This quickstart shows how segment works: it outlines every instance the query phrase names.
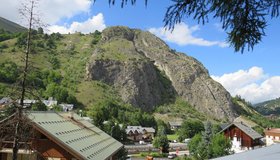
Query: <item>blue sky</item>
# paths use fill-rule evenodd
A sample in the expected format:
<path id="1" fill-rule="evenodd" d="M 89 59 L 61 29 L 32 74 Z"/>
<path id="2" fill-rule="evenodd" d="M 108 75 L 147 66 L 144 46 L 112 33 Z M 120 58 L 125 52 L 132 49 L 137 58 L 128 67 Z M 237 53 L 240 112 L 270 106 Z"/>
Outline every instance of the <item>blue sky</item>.
<path id="1" fill-rule="evenodd" d="M 46 23 L 50 24 L 49 31 L 65 33 L 79 31 L 86 33 L 96 30 L 101 30 L 110 26 L 121 25 L 150 31 L 164 40 L 170 47 L 195 58 L 202 62 L 204 66 L 208 69 L 211 76 L 222 84 L 233 96 L 238 94 L 245 98 L 253 103 L 275 98 L 280 97 L 280 67 L 279 40 L 280 34 L 279 29 L 280 23 L 279 19 L 269 20 L 266 32 L 267 36 L 263 38 L 262 42 L 255 46 L 254 50 L 249 52 L 245 51 L 243 54 L 234 52 L 234 49 L 226 46 L 226 32 L 221 29 L 219 21 L 212 19 L 205 25 L 199 25 L 190 18 L 185 18 L 182 24 L 177 25 L 173 33 L 163 31 L 163 20 L 166 9 L 172 2 L 168 0 L 161 1 L 149 0 L 147 7 L 142 0 L 138 0 L 135 6 L 128 5 L 122 9 L 119 3 L 110 7 L 107 0 L 99 0 L 94 4 L 86 0 L 49 0 L 43 1 L 39 9 L 45 19 Z M 14 8 L 19 8 L 19 0 L 10 0 L 9 2 L 0 0 L 1 4 L 6 3 L 5 8 L 0 7 L 0 16 L 21 23 Z"/>

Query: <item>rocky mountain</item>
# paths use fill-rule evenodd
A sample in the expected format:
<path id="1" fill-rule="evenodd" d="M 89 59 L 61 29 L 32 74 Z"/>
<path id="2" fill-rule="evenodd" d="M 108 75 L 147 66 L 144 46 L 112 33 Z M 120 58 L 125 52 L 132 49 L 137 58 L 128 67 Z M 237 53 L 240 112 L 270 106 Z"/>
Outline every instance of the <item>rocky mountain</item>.
<path id="1" fill-rule="evenodd" d="M 130 29 L 126 27 L 117 26 L 105 29 L 102 33 L 102 38 L 95 48 L 86 69 L 87 81 L 96 80 L 101 81 L 113 87 L 117 90 L 123 101 L 148 111 L 152 110 L 157 106 L 168 103 L 173 103 L 177 96 L 186 101 L 201 113 L 218 120 L 232 120 L 237 114 L 229 93 L 225 90 L 223 86 L 211 78 L 207 70 L 200 62 L 193 58 L 182 53 L 179 53 L 171 49 L 160 39 L 150 33 L 135 29 Z"/>
<path id="2" fill-rule="evenodd" d="M 280 98 L 276 98 L 276 99 L 271 100 L 259 103 L 254 105 L 255 109 L 260 113 L 264 115 L 268 115 L 272 114 L 276 115 L 280 115 Z"/>
<path id="3" fill-rule="evenodd" d="M 0 29 L 2 29 L 6 31 L 13 32 L 11 33 L 18 32 L 22 32 L 26 30 L 27 29 L 23 27 L 18 24 L 15 23 L 4 18 L 0 17 Z"/>

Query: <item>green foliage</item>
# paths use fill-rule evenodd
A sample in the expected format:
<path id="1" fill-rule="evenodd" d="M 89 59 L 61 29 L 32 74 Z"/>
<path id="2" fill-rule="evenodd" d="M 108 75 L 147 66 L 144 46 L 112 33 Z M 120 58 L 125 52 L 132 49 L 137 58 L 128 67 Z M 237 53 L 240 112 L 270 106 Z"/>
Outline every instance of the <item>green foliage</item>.
<path id="1" fill-rule="evenodd" d="M 105 124 L 104 125 L 102 129 L 104 131 L 108 134 L 110 135 L 117 140 L 121 142 L 125 142 L 127 139 L 125 128 L 121 128 L 119 124 L 114 122 L 110 120 L 111 121 L 109 121 Z"/>
<path id="2" fill-rule="evenodd" d="M 0 50 L 8 48 L 8 45 L 5 43 L 1 43 L 0 46 Z"/>
<path id="3" fill-rule="evenodd" d="M 173 132 L 170 127 L 169 125 L 168 125 L 163 121 L 159 119 L 159 120 L 156 121 L 157 125 L 157 132 L 161 131 L 162 132 L 166 134 L 172 134 Z"/>
<path id="4" fill-rule="evenodd" d="M 37 34 L 44 34 L 43 28 L 41 27 L 39 27 L 37 32 L 39 33 Z"/>
<path id="5" fill-rule="evenodd" d="M 76 98 L 73 95 L 69 94 L 68 90 L 60 85 L 58 85 L 55 83 L 51 83 L 49 84 L 48 84 L 44 93 L 44 96 L 47 97 L 54 97 L 58 102 L 59 103 L 73 103 L 77 102 Z"/>
<path id="6" fill-rule="evenodd" d="M 232 98 L 234 104 L 239 107 L 237 110 L 240 114 L 244 116 L 250 120 L 256 123 L 261 127 L 264 128 L 273 127 L 277 128 L 280 127 L 280 121 L 279 119 L 273 120 L 268 119 L 260 114 L 256 111 L 254 109 L 250 103 L 245 101 L 245 99 L 243 99 L 239 96 L 235 96 L 237 97 Z M 261 130 L 259 130 L 260 132 L 261 134 Z"/>
<path id="7" fill-rule="evenodd" d="M 206 147 L 201 134 L 196 134 L 191 140 L 188 144 L 189 151 L 192 157 L 193 155 L 194 159 L 198 160 L 202 160 L 207 159 L 207 151 L 205 147 Z"/>
<path id="8" fill-rule="evenodd" d="M 280 119 L 272 120 L 266 118 L 266 117 L 259 115 L 254 115 L 256 114 L 249 116 L 246 117 L 249 119 L 255 122 L 263 128 L 273 127 L 278 128 L 280 127 Z"/>
<path id="9" fill-rule="evenodd" d="M 59 69 L 60 67 L 60 63 L 59 59 L 55 56 L 50 56 L 49 62 L 52 64 L 52 68 L 55 69 Z"/>
<path id="10" fill-rule="evenodd" d="M 6 86 L 0 83 L 0 100 L 3 96 L 4 98 L 4 94 L 6 91 Z"/>
<path id="11" fill-rule="evenodd" d="M 168 153 L 169 145 L 168 139 L 166 135 L 163 134 L 163 135 L 156 136 L 153 141 L 153 145 L 155 148 L 159 148 L 160 149 L 162 153 Z"/>
<path id="12" fill-rule="evenodd" d="M 181 127 L 178 131 L 179 138 L 178 136 L 179 141 L 182 141 L 187 138 L 191 138 L 195 135 L 199 133 L 204 130 L 204 126 L 202 122 L 197 120 L 187 120 L 183 122 Z"/>
<path id="13" fill-rule="evenodd" d="M 25 33 L 21 33 L 17 38 L 16 46 L 19 46 L 17 47 L 22 48 L 26 46 L 27 42 L 27 32 L 23 32 Z"/>
<path id="14" fill-rule="evenodd" d="M 40 101 L 38 102 L 37 102 L 33 104 L 32 103 L 31 110 L 36 111 L 47 111 L 48 110 L 46 105 Z"/>
<path id="15" fill-rule="evenodd" d="M 16 109 L 15 111 L 15 106 L 11 105 L 10 105 L 8 106 L 7 106 L 3 109 L 0 111 L 0 121 L 5 118 L 8 117 L 8 116 L 13 114 L 14 112 L 15 114 Z"/>
<path id="16" fill-rule="evenodd" d="M 192 138 L 188 145 L 190 153 L 193 157 L 194 159 L 201 160 L 214 158 L 226 155 L 228 155 L 232 152 L 230 151 L 231 147 L 231 143 L 230 140 L 226 138 L 223 134 L 213 134 L 213 128 L 211 123 L 208 121 L 205 125 L 205 132 L 197 134 Z"/>
<path id="17" fill-rule="evenodd" d="M 256 126 L 252 128 L 254 130 L 259 133 L 259 134 L 264 135 L 264 128 L 260 127 L 261 126 Z"/>
<path id="18" fill-rule="evenodd" d="M 222 129 L 220 124 L 212 124 L 212 133 L 215 134 L 219 133 Z"/>
<path id="19" fill-rule="evenodd" d="M 6 62 L 0 64 L 0 82 L 12 83 L 16 82 L 16 81 L 19 76 L 19 70 L 17 65 L 16 64 L 16 63 L 10 61 L 6 61 Z"/>
<path id="20" fill-rule="evenodd" d="M 156 122 L 153 116 L 147 113 L 145 113 L 134 107 L 122 104 L 119 102 L 115 100 L 104 100 L 92 106 L 88 112 L 88 114 L 93 120 L 95 125 L 101 127 L 102 129 L 103 125 L 103 122 L 112 120 L 113 121 L 121 124 L 136 125 L 140 125 L 146 127 L 154 127 L 156 126 Z"/>
<path id="21" fill-rule="evenodd" d="M 50 39 L 47 40 L 46 45 L 48 47 L 52 49 L 56 48 L 55 41 L 54 40 L 50 38 Z"/>
<path id="22" fill-rule="evenodd" d="M 267 101 L 254 105 L 255 109 L 260 113 L 264 115 L 269 115 L 273 114 L 276 115 L 280 115 L 280 98 L 278 98 L 271 100 Z"/>
<path id="23" fill-rule="evenodd" d="M 157 107 L 155 111 L 157 113 L 163 114 L 167 114 L 170 117 L 174 117 L 184 119 L 197 119 L 202 121 L 207 119 L 206 118 L 205 115 L 204 115 L 199 112 L 192 106 L 187 102 L 181 98 L 180 97 L 176 97 L 175 102 L 167 104 L 162 105 Z"/>
<path id="24" fill-rule="evenodd" d="M 205 130 L 203 133 L 203 139 L 206 145 L 208 146 L 210 144 L 212 136 L 212 123 L 209 121 L 208 120 L 204 126 Z"/>
<path id="25" fill-rule="evenodd" d="M 39 70 L 35 70 L 35 69 L 31 71 L 30 71 L 27 76 L 27 78 L 26 85 L 30 87 L 33 87 L 39 90 L 40 89 L 44 88 L 45 86 L 43 81 L 43 77 L 41 72 Z"/>
<path id="26" fill-rule="evenodd" d="M 16 33 L 12 33 L 8 31 L 6 31 L 2 29 L 0 29 L 0 42 L 14 38 L 19 34 Z"/>
<path id="27" fill-rule="evenodd" d="M 43 76 L 44 80 L 43 78 L 44 84 L 45 86 L 51 83 L 60 84 L 63 78 L 59 72 L 55 71 L 50 71 L 46 70 L 42 72 Z"/>
<path id="28" fill-rule="evenodd" d="M 64 102 L 66 102 L 66 100 L 68 96 L 68 91 L 64 88 L 54 83 L 50 83 L 46 88 L 45 94 L 44 92 L 45 97 L 54 97 L 59 103 Z"/>
<path id="29" fill-rule="evenodd" d="M 140 152 L 140 156 L 143 157 L 147 158 L 145 157 L 150 156 L 151 156 L 155 158 L 160 158 L 169 156 L 168 155 L 168 153 L 164 153 L 152 152 Z"/>
<path id="30" fill-rule="evenodd" d="M 93 35 L 93 38 L 91 42 L 92 45 L 96 45 L 100 40 L 102 38 L 101 35 L 101 31 L 100 33 L 97 29 L 92 35 Z"/>
<path id="31" fill-rule="evenodd" d="M 211 150 L 211 158 L 214 158 L 227 155 L 231 154 L 231 144 L 230 140 L 226 138 L 223 134 L 216 134 L 212 137 L 210 147 L 209 147 Z"/>
<path id="32" fill-rule="evenodd" d="M 118 151 L 116 155 L 116 158 L 119 160 L 127 160 L 128 151 L 127 153 L 127 151 L 124 147 Z"/>
<path id="33" fill-rule="evenodd" d="M 63 111 L 62 107 L 61 107 L 57 105 L 50 106 L 53 108 L 51 109 L 57 112 L 62 112 Z"/>

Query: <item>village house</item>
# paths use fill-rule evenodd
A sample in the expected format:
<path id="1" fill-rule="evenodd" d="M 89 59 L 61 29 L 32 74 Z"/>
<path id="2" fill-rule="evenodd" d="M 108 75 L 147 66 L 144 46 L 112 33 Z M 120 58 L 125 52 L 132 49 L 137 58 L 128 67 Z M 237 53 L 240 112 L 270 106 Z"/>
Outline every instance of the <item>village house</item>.
<path id="1" fill-rule="evenodd" d="M 174 122 L 168 122 L 169 125 L 171 130 L 175 130 L 180 128 L 182 126 L 182 122 L 180 121 L 176 121 Z"/>
<path id="2" fill-rule="evenodd" d="M 262 135 L 261 135 L 254 130 L 243 123 L 241 122 L 234 122 L 230 124 L 223 128 L 221 132 L 225 134 L 224 135 L 232 141 L 232 149 L 235 150 L 239 150 L 254 149 L 254 147 L 262 145 L 260 140 L 262 137 Z"/>
<path id="3" fill-rule="evenodd" d="M 58 101 L 57 101 L 50 97 L 48 100 L 41 100 L 42 103 L 48 107 L 50 107 L 58 104 Z M 40 101 L 39 100 L 29 99 L 25 99 L 23 102 L 24 106 L 26 107 L 30 107 L 31 105 L 36 103 Z M 19 99 L 18 102 L 19 103 L 20 103 Z"/>
<path id="4" fill-rule="evenodd" d="M 269 128 L 265 130 L 265 134 L 266 144 L 267 146 L 271 145 L 275 143 L 280 143 L 280 128 Z"/>
<path id="5" fill-rule="evenodd" d="M 126 130 L 127 138 L 131 140 L 136 142 L 141 141 L 152 141 L 154 137 L 155 131 L 155 129 L 151 127 L 132 126 L 127 126 Z"/>
<path id="6" fill-rule="evenodd" d="M 58 100 L 57 102 L 53 97 L 49 97 L 48 100 L 42 100 L 42 104 L 43 103 L 48 107 L 54 106 L 58 104 Z"/>
<path id="7" fill-rule="evenodd" d="M 30 136 L 28 142 L 26 143 L 20 142 L 20 147 L 18 153 L 19 159 L 26 160 L 48 159 L 53 160 L 109 160 L 116 159 L 115 155 L 123 146 L 122 144 L 98 128 L 76 114 L 71 113 L 41 112 L 28 112 L 30 113 L 24 114 L 30 122 L 31 130 Z M 12 155 L 13 138 L 8 135 L 12 133 L 6 133 L 5 136 L 0 138 L 0 160 L 10 160 Z M 0 122 L 0 123 L 9 123 L 10 119 L 9 118 Z"/>
<path id="8" fill-rule="evenodd" d="M 62 103 L 64 104 L 59 104 L 59 108 L 60 106 L 64 112 L 72 111 L 74 107 L 74 105 L 72 104 L 66 104 Z"/>

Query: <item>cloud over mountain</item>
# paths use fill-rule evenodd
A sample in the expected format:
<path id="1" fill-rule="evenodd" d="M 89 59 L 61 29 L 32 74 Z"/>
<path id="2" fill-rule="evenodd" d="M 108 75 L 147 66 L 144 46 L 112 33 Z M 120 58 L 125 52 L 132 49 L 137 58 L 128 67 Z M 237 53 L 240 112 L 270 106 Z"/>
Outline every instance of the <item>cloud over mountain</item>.
<path id="1" fill-rule="evenodd" d="M 181 24 L 176 24 L 173 31 L 167 30 L 163 27 L 157 28 L 150 28 L 149 31 L 159 37 L 168 42 L 171 42 L 182 46 L 187 45 L 207 46 L 212 46 L 227 47 L 228 45 L 227 43 L 219 41 L 211 41 L 196 37 L 192 34 L 200 29 L 198 25 L 192 26 L 191 27 L 184 23 L 179 23 Z"/>
<path id="2" fill-rule="evenodd" d="M 258 67 L 254 66 L 247 70 L 240 70 L 236 72 L 230 73 L 225 74 L 221 76 L 212 76 L 213 79 L 219 82 L 230 92 L 232 96 L 239 95 L 249 101 L 253 103 L 256 103 L 280 97 L 280 76 L 268 76 L 261 67 Z"/>
<path id="3" fill-rule="evenodd" d="M 45 0 L 43 1 L 39 1 L 37 5 L 37 7 L 35 7 L 35 12 L 39 17 L 43 17 L 43 22 L 47 24 L 52 25 L 58 22 L 63 18 L 70 18 L 74 16 L 75 15 L 82 13 L 88 13 L 90 10 L 90 6 L 92 5 L 92 1 L 86 0 Z M 22 6 L 23 1 L 15 0 L 0 0 L 1 5 L 0 6 L 0 15 L 5 18 L 20 24 L 25 25 L 25 21 L 21 20 L 22 17 L 19 16 L 19 9 L 23 7 Z"/>
<path id="4" fill-rule="evenodd" d="M 93 16 L 87 20 L 83 22 L 77 22 L 75 21 L 71 24 L 67 26 L 55 25 L 51 25 L 53 26 L 48 27 L 48 29 L 50 33 L 55 32 L 59 32 L 63 34 L 78 32 L 87 33 L 93 32 L 96 30 L 101 31 L 106 28 L 105 21 L 102 13 L 100 13 L 95 16 Z"/>

